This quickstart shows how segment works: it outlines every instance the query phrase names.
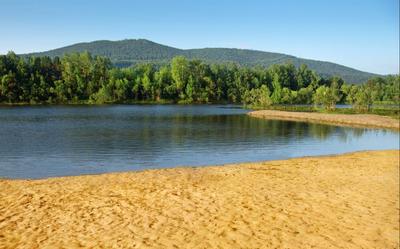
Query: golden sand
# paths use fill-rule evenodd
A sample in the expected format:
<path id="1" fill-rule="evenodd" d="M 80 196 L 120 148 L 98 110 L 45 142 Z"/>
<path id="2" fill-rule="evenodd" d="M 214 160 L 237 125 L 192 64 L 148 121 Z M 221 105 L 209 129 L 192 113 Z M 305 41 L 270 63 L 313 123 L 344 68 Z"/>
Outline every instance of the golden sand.
<path id="1" fill-rule="evenodd" d="M 384 128 L 398 130 L 400 129 L 400 121 L 393 118 L 384 116 L 369 114 L 328 114 L 309 112 L 290 112 L 286 111 L 266 110 L 262 110 L 258 111 L 253 111 L 247 114 L 251 116 L 268 119 L 288 120 L 293 121 L 302 121 L 318 123 L 334 124 L 344 126 L 367 127 Z"/>
<path id="2" fill-rule="evenodd" d="M 55 178 L 40 180 L 0 180 L 0 248 L 220 248 L 399 248 L 399 150 L 350 153 L 337 156 L 311 157 L 277 161 L 197 168 L 183 168 L 97 175 Z"/>

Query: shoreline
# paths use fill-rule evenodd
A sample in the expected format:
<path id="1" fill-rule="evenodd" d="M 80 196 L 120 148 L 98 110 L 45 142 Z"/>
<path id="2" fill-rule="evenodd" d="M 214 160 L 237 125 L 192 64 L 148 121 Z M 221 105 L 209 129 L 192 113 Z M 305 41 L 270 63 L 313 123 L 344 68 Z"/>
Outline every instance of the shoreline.
<path id="1" fill-rule="evenodd" d="M 94 177 L 106 175 L 131 174 L 150 173 L 154 171 L 161 171 L 178 170 L 193 169 L 195 170 L 205 168 L 212 168 L 227 167 L 243 165 L 252 164 L 262 164 L 293 160 L 296 159 L 301 159 L 316 158 L 314 159 L 329 157 L 338 157 L 356 153 L 362 153 L 392 151 L 399 151 L 399 158 L 400 156 L 400 150 L 395 149 L 367 150 L 361 150 L 341 153 L 337 153 L 318 155 L 303 156 L 291 157 L 284 159 L 276 159 L 253 161 L 249 161 L 229 163 L 218 164 L 208 165 L 199 165 L 195 166 L 187 165 L 171 166 L 159 168 L 154 168 L 134 170 L 120 171 L 116 171 L 96 173 L 92 173 L 76 175 L 71 175 L 51 176 L 40 178 L 20 178 L 0 177 L 0 185 L 2 181 L 40 181 L 61 179 L 65 179 L 77 177 Z"/>
<path id="2" fill-rule="evenodd" d="M 210 103 L 202 102 L 185 103 L 171 100 L 162 100 L 154 101 L 133 101 L 111 102 L 99 103 L 86 101 L 74 102 L 47 103 L 43 102 L 34 103 L 24 102 L 11 103 L 1 102 L 0 107 L 15 107 L 22 106 L 26 107 L 33 106 L 31 107 L 40 106 L 48 107 L 55 106 L 101 106 L 124 105 L 240 105 L 223 101 L 219 102 L 208 102 Z"/>
<path id="3" fill-rule="evenodd" d="M 192 248 L 196 247 L 249 248 L 277 247 L 296 248 L 316 246 L 320 247 L 373 248 L 396 248 L 399 244 L 398 208 L 399 204 L 399 150 L 367 151 L 325 156 L 310 156 L 281 160 L 199 167 L 183 167 L 163 169 L 153 169 L 135 172 L 122 172 L 30 180 L 12 179 L 0 179 L 0 248 L 19 247 L 103 247 L 162 248 L 177 247 Z"/>
<path id="4" fill-rule="evenodd" d="M 281 120 L 302 122 L 306 122 L 324 124 L 342 126 L 350 127 L 367 128 L 378 128 L 389 129 L 399 131 L 400 129 L 400 121 L 390 117 L 383 116 L 372 114 L 330 114 L 310 112 L 292 112 L 288 111 L 266 110 L 258 110 L 247 113 L 248 116 L 259 118 Z"/>

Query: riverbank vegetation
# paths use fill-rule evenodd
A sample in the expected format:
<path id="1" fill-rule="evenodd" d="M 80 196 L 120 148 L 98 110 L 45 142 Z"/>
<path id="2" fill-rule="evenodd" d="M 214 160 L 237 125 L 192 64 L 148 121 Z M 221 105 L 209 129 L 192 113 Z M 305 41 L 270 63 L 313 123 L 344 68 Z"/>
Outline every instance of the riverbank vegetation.
<path id="1" fill-rule="evenodd" d="M 248 107 L 257 108 L 272 108 L 276 106 L 300 104 L 323 106 L 326 111 L 334 111 L 337 103 L 344 103 L 352 105 L 354 111 L 370 111 L 373 103 L 399 104 L 399 92 L 400 84 L 399 76 L 392 76 L 373 78 L 361 85 L 356 85 L 344 82 L 340 77 L 322 78 L 304 64 L 297 68 L 291 63 L 273 65 L 267 68 L 259 67 L 248 68 L 239 66 L 235 64 L 208 64 L 199 60 L 189 60 L 181 56 L 173 58 L 169 64 L 162 65 L 150 64 L 138 64 L 128 68 L 114 68 L 108 58 L 97 56 L 92 56 L 88 52 L 67 54 L 61 58 L 39 57 L 22 58 L 11 52 L 6 55 L 0 55 L 0 103 L 27 103 L 31 104 L 40 103 L 135 103 L 139 102 L 182 103 L 230 103 L 243 104 Z"/>

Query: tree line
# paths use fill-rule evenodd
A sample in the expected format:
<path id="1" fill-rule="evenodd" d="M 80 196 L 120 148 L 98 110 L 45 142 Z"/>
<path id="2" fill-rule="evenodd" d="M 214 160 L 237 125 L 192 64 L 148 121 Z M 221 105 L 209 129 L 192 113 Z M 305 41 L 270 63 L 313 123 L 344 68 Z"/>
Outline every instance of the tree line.
<path id="1" fill-rule="evenodd" d="M 217 64 L 209 64 L 199 60 L 189 60 L 181 56 L 174 57 L 169 64 L 159 65 L 150 63 L 144 64 L 138 64 L 128 68 L 121 68 L 113 67 L 109 59 L 99 56 L 93 56 L 88 52 L 67 54 L 60 58 L 40 57 L 20 57 L 11 52 L 0 56 L 0 102 L 5 103 L 125 103 L 142 101 L 149 102 L 156 102 L 167 101 L 179 103 L 235 103 L 250 106 L 264 107 L 280 104 L 315 104 L 322 105 L 329 109 L 334 109 L 337 103 L 348 103 L 359 109 L 369 109 L 374 102 L 399 103 L 399 75 L 373 78 L 361 85 L 346 84 L 340 77 L 322 78 L 304 64 L 297 68 L 291 63 L 273 65 L 267 68 L 259 67 L 241 67 L 233 63 Z"/>

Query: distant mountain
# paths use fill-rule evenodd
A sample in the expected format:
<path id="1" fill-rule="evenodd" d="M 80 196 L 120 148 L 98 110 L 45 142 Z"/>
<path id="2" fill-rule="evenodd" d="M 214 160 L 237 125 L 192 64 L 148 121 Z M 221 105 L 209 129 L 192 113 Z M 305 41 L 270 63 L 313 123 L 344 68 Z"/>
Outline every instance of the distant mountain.
<path id="1" fill-rule="evenodd" d="M 234 62 L 244 66 L 254 66 L 258 65 L 267 67 L 273 64 L 278 64 L 290 62 L 297 66 L 305 64 L 322 76 L 327 77 L 337 75 L 342 77 L 346 82 L 353 83 L 361 83 L 374 76 L 378 75 L 358 70 L 334 63 L 300 58 L 293 56 L 284 54 L 245 49 L 221 48 L 186 49 L 185 50 L 167 46 L 143 39 L 126 39 L 128 40 L 114 41 L 101 40 L 85 43 L 80 43 L 44 52 L 26 54 L 23 56 L 51 56 L 49 57 L 61 56 L 66 53 L 87 51 L 94 55 L 99 55 L 107 57 L 117 66 L 123 67 L 142 62 L 148 62 L 163 63 L 167 62 L 175 56 L 182 55 L 192 59 L 200 59 L 209 62 Z"/>

